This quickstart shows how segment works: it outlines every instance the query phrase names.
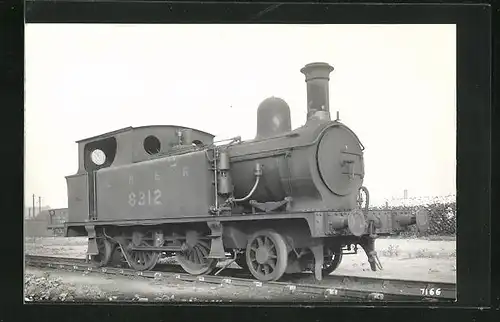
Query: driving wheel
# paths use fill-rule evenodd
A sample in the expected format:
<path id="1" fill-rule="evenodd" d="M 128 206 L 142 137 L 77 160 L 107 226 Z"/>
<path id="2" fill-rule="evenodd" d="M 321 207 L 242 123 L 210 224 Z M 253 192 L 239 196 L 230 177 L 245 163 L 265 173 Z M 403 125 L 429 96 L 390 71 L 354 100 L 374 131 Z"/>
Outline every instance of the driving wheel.
<path id="1" fill-rule="evenodd" d="M 248 268 L 254 277 L 261 281 L 275 281 L 281 278 L 285 271 L 287 266 L 288 254 L 286 244 L 282 236 L 273 230 L 263 230 L 257 232 L 249 239 L 246 250 L 246 259 Z"/>
<path id="2" fill-rule="evenodd" d="M 204 239 L 195 231 L 188 231 L 186 234 L 185 250 L 176 253 L 176 259 L 184 270 L 191 275 L 195 275 L 210 274 L 217 264 L 217 260 L 208 258 L 210 251 L 210 246 L 211 242 L 210 239 Z"/>

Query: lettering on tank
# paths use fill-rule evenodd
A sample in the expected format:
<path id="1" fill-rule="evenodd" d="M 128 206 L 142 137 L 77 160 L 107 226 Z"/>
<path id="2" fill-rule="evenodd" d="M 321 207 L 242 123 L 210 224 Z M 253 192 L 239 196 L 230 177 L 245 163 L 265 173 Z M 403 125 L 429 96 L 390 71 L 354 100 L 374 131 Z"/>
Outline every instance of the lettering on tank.
<path id="1" fill-rule="evenodd" d="M 162 191 L 159 189 L 149 189 L 141 191 L 133 192 L 135 191 L 130 192 L 128 198 L 128 202 L 131 207 L 144 206 L 157 206 L 162 205 Z"/>
<path id="2" fill-rule="evenodd" d="M 158 206 L 163 205 L 162 200 L 162 193 L 161 189 L 156 188 L 147 189 L 134 191 L 131 191 L 128 196 L 128 202 L 130 207 L 147 206 Z M 161 176 L 156 170 L 153 174 L 154 181 L 161 181 Z M 133 186 L 134 179 L 131 174 L 129 177 L 129 184 Z"/>

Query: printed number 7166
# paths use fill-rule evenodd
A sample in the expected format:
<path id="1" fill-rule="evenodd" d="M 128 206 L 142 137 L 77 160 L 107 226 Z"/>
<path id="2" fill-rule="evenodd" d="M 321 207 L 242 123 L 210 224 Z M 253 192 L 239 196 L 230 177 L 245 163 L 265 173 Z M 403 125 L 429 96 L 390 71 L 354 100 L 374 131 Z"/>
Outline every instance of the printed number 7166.
<path id="1" fill-rule="evenodd" d="M 422 295 L 439 296 L 441 295 L 441 288 L 421 288 L 420 290 Z"/>

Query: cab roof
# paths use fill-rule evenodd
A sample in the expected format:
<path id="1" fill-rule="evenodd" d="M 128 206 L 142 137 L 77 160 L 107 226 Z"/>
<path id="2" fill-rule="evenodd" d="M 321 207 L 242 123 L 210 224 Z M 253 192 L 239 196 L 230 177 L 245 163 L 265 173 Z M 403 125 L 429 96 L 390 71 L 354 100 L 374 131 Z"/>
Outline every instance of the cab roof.
<path id="1" fill-rule="evenodd" d="M 76 141 L 76 143 L 80 143 L 85 142 L 94 141 L 97 139 L 102 139 L 114 136 L 118 134 L 132 131 L 137 129 L 154 128 L 171 128 L 173 127 L 181 129 L 189 129 L 200 132 L 207 135 L 214 137 L 216 136 L 212 134 L 207 132 L 202 131 L 198 129 L 183 126 L 171 125 L 146 125 L 148 126 L 133 127 L 131 126 L 120 129 L 113 131 L 101 134 L 87 138 Z"/>

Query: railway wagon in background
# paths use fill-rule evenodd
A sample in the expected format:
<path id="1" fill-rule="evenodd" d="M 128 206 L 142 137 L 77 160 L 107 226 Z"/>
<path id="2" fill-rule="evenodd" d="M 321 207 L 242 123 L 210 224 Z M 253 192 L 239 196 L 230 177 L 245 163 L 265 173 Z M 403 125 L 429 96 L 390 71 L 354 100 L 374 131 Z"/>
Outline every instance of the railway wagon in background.
<path id="1" fill-rule="evenodd" d="M 47 229 L 51 232 L 53 236 L 64 236 L 65 232 L 64 230 L 65 226 L 65 224 L 68 220 L 68 209 L 66 208 L 55 208 L 53 209 L 49 209 L 48 212 L 48 222 Z"/>
<path id="2" fill-rule="evenodd" d="M 68 195 L 68 220 L 65 224 L 66 236 L 88 236 L 88 254 L 98 266 L 110 265 L 115 251 L 119 249 L 130 267 L 137 270 L 150 270 L 155 266 L 161 253 L 173 255 L 186 272 L 196 275 L 211 273 L 218 262 L 230 258 L 260 281 L 278 280 L 285 274 L 312 270 L 318 280 L 338 267 L 343 255 L 357 250 L 357 244 L 364 249 L 372 270 L 380 268 L 374 242 L 377 237 L 390 235 L 407 226 L 416 224 L 424 229 L 427 214 L 423 211 L 412 214 L 396 214 L 389 212 L 369 212 L 369 190 L 362 185 L 365 173 L 363 155 L 364 147 L 354 132 L 338 120 L 331 120 L 329 102 L 329 76 L 333 69 L 328 63 L 311 63 L 301 69 L 307 85 L 307 116 L 304 126 L 291 130 L 290 108 L 284 100 L 274 97 L 265 99 L 257 108 L 257 133 L 255 139 L 243 141 L 238 137 L 214 143 L 214 135 L 200 130 L 183 126 L 162 125 L 127 128 L 78 141 L 78 173 L 67 177 Z M 221 127 L 232 120 L 221 119 Z"/>

